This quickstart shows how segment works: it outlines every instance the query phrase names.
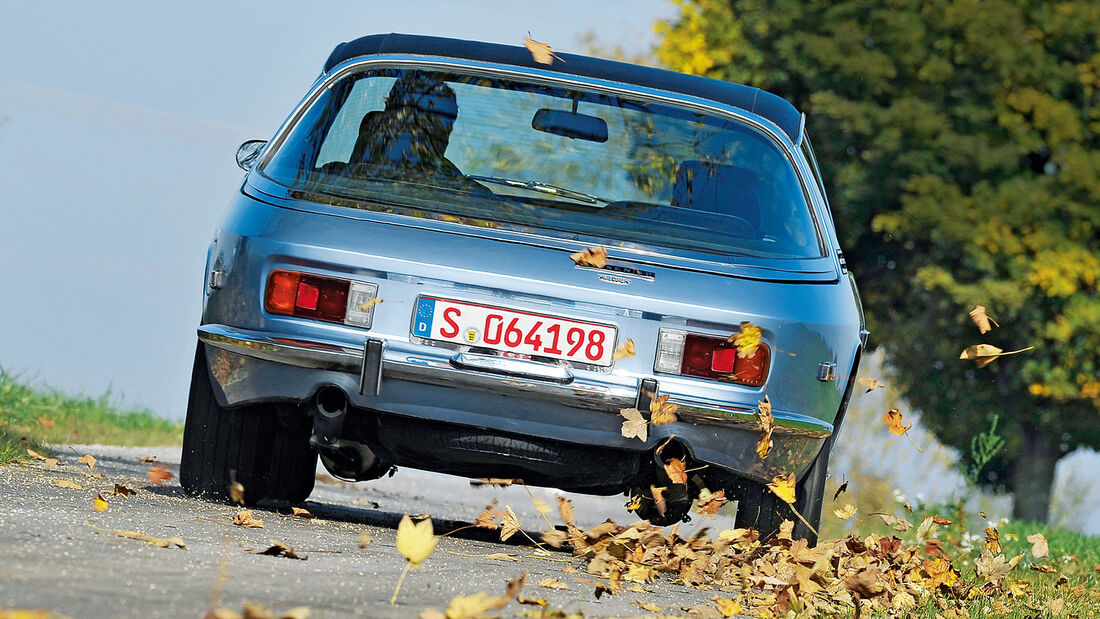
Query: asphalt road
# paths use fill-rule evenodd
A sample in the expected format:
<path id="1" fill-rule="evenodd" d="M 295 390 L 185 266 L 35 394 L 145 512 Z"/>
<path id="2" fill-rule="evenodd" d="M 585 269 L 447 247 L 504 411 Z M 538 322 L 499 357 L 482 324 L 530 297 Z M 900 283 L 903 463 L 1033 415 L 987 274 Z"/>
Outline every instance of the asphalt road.
<path id="1" fill-rule="evenodd" d="M 388 603 L 405 561 L 395 547 L 396 525 L 403 514 L 430 514 L 438 535 L 470 523 L 492 498 L 512 507 L 532 538 L 547 528 L 524 488 L 473 488 L 466 479 L 402 469 L 393 478 L 348 485 L 330 478 L 319 483 L 305 506 L 315 519 L 287 516 L 287 510 L 253 509 L 253 515 L 264 523 L 264 528 L 244 528 L 230 524 L 239 507 L 186 497 L 176 477 L 157 487 L 146 478 L 147 465 L 139 460 L 153 455 L 178 477 L 179 448 L 127 448 L 96 446 L 58 446 L 53 449 L 65 465 L 44 470 L 42 463 L 0 466 L 0 609 L 44 609 L 72 617 L 201 617 L 217 594 L 216 605 L 240 610 L 246 600 L 279 612 L 306 605 L 315 617 L 414 617 L 429 606 L 443 611 L 453 596 L 487 591 L 494 595 L 503 593 L 507 580 L 529 572 L 522 597 L 543 598 L 553 607 L 590 616 L 653 616 L 636 602 L 655 604 L 665 613 L 680 614 L 683 607 L 705 603 L 716 594 L 659 581 L 642 593 L 624 591 L 595 600 L 593 586 L 576 582 L 586 576 L 582 562 L 567 552 L 540 553 L 520 534 L 502 544 L 494 531 L 470 528 L 443 538 L 420 570 L 410 572 L 395 606 Z M 608 517 L 625 524 L 635 519 L 622 508 L 625 498 L 566 495 L 575 502 L 578 524 L 591 527 Z M 188 549 L 155 547 L 105 530 L 133 531 L 156 537 L 181 537 Z M 104 494 L 110 505 L 104 513 L 93 510 L 95 494 L 112 490 L 119 483 L 137 492 L 127 497 Z M 308 560 L 254 554 L 270 546 L 273 539 L 291 547 Z M 686 534 L 706 525 L 719 530 L 733 525 L 727 518 L 681 525 Z M 553 577 L 570 586 L 568 590 L 541 588 L 536 583 Z M 510 616 L 535 607 L 512 603 L 494 615 Z M 556 491 L 532 487 L 535 496 L 554 506 Z M 77 459 L 88 452 L 98 459 L 93 476 Z M 374 539 L 361 550 L 356 542 L 363 531 Z M 491 553 L 506 553 L 519 561 L 485 558 Z M 60 487 L 54 480 L 74 482 L 82 489 Z"/>

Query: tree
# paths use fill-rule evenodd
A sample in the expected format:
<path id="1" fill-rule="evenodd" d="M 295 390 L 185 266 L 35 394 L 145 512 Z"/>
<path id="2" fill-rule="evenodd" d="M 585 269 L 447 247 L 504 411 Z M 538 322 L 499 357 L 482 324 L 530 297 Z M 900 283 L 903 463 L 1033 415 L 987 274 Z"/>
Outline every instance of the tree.
<path id="1" fill-rule="evenodd" d="M 1054 3 L 1019 0 L 761 1 L 679 0 L 679 15 L 658 25 L 658 58 L 672 69 L 753 85 L 782 95 L 805 112 L 847 256 L 862 290 L 873 339 L 885 347 L 896 381 L 938 437 L 970 459 L 969 443 L 998 413 L 1007 447 L 986 468 L 978 481 L 1015 492 L 1015 517 L 1045 521 L 1056 460 L 1080 446 L 1100 446 L 1100 2 L 1083 0 Z M 977 343 L 1034 350 L 1003 358 L 982 369 L 958 358 L 963 347 Z M 975 304 L 985 305 L 1002 326 L 981 337 L 966 316 Z"/>

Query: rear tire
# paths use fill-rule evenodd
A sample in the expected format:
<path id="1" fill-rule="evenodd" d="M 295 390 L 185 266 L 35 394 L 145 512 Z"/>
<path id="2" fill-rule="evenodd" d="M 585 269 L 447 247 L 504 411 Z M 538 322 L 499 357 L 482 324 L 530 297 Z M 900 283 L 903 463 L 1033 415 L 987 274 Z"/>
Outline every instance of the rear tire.
<path id="1" fill-rule="evenodd" d="M 302 413 L 284 415 L 269 405 L 221 407 L 215 399 L 204 348 L 200 342 L 196 352 L 186 417 L 180 473 L 181 486 L 190 494 L 220 500 L 228 500 L 230 483 L 233 478 L 243 486 L 245 505 L 251 505 L 264 499 L 299 504 L 311 494 L 314 485 L 317 456 L 310 446 L 311 426 L 310 419 Z"/>
<path id="2" fill-rule="evenodd" d="M 811 547 L 816 545 L 818 536 L 792 512 L 791 506 L 777 497 L 766 485 L 748 480 L 740 480 L 734 492 L 738 502 L 734 526 L 741 528 L 753 527 L 759 532 L 762 538 L 767 539 L 777 535 L 784 520 L 794 521 L 792 537 L 796 539 L 806 539 Z M 831 441 L 827 441 L 818 454 L 806 475 L 796 485 L 796 499 L 794 507 L 815 529 L 819 529 Z"/>

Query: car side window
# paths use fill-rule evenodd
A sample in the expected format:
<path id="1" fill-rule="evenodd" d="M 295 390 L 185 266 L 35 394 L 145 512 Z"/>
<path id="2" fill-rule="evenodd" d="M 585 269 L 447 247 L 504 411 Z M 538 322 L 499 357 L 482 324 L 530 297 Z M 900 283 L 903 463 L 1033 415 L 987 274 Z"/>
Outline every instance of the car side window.
<path id="1" fill-rule="evenodd" d="M 349 162 L 354 147 L 359 134 L 360 123 L 367 113 L 383 110 L 385 106 L 385 98 L 394 83 L 394 78 L 379 77 L 374 79 L 361 79 L 356 81 L 347 99 L 328 130 L 319 152 L 314 168 L 320 168 L 331 162 Z"/>

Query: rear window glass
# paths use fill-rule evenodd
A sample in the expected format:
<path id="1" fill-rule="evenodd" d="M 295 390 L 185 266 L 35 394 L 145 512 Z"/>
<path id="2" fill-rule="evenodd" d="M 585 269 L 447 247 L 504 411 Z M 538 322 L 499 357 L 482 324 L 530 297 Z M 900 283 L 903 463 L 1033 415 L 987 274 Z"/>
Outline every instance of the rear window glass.
<path id="1" fill-rule="evenodd" d="M 350 199 L 368 209 L 381 203 L 405 208 L 402 212 L 474 220 L 487 227 L 503 222 L 569 237 L 594 236 L 609 241 L 719 254 L 785 258 L 811 258 L 823 255 L 816 227 L 790 160 L 766 136 L 741 123 L 693 110 L 604 94 L 486 76 L 401 69 L 382 69 L 349 74 L 325 90 L 304 113 L 261 170 L 268 177 L 295 190 Z"/>

